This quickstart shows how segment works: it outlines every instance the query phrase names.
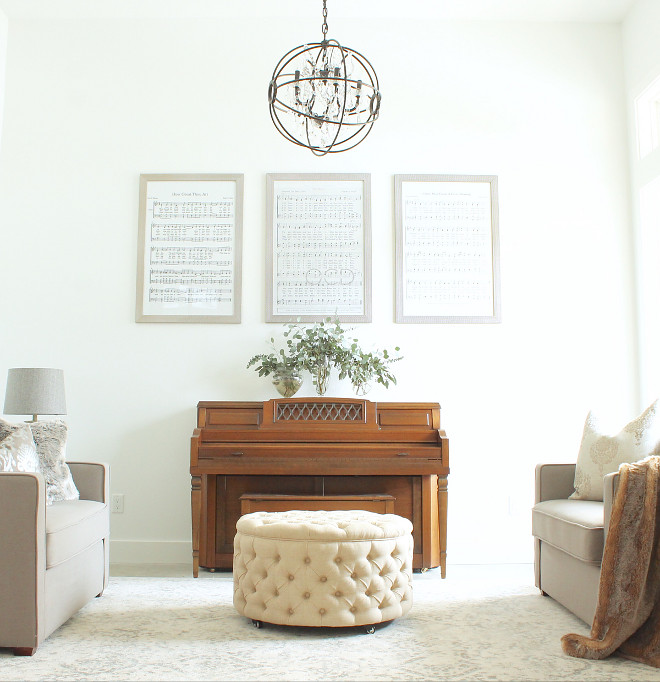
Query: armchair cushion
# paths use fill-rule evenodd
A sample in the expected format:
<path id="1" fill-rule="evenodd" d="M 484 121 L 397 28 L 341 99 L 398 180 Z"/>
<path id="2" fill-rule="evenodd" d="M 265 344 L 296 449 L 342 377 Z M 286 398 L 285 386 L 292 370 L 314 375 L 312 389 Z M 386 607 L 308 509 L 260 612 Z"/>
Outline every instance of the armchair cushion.
<path id="1" fill-rule="evenodd" d="M 589 413 L 586 420 L 578 456 L 574 482 L 575 492 L 571 495 L 571 499 L 603 501 L 603 479 L 605 475 L 617 471 L 621 464 L 635 462 L 653 454 L 660 454 L 660 401 L 656 400 L 638 417 L 625 426 L 616 436 L 604 434 L 593 412 Z"/>
<path id="2" fill-rule="evenodd" d="M 532 535 L 583 561 L 600 564 L 602 558 L 604 543 L 603 503 L 595 501 L 556 499 L 538 503 L 534 506 L 532 514 Z"/>
<path id="3" fill-rule="evenodd" d="M 109 525 L 107 503 L 88 500 L 66 500 L 55 502 L 50 506 L 46 515 L 46 569 L 49 569 L 67 560 L 96 543 L 99 539 L 109 535 Z"/>
<path id="4" fill-rule="evenodd" d="M 39 461 L 32 433 L 27 424 L 21 424 L 13 425 L 0 419 L 0 472 L 25 472 L 34 473 L 39 470 Z"/>

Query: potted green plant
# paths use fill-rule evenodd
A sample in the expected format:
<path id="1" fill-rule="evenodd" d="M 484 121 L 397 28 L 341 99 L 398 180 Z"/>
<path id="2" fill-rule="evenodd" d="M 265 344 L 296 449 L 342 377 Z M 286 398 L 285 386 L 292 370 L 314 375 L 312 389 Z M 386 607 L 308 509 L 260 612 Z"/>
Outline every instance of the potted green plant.
<path id="1" fill-rule="evenodd" d="M 286 349 L 276 350 L 273 337 L 270 341 L 274 352 L 253 356 L 248 363 L 248 368 L 254 365 L 260 376 L 273 375 L 273 383 L 284 398 L 293 396 L 302 383 L 301 371 L 309 371 L 317 395 L 325 395 L 332 371 L 337 370 L 339 379 L 349 378 L 356 395 L 365 395 L 374 380 L 387 388 L 391 383 L 396 384 L 396 379 L 388 365 L 402 357 L 393 357 L 388 350 L 363 351 L 355 338 L 347 339 L 348 330 L 344 329 L 338 319 L 327 318 L 308 327 L 290 322 L 283 334 L 286 341 Z"/>
<path id="2" fill-rule="evenodd" d="M 276 350 L 274 346 L 274 339 L 270 338 L 274 348 L 272 352 L 254 355 L 247 363 L 247 368 L 257 365 L 255 369 L 260 376 L 266 376 L 273 375 L 272 382 L 278 392 L 284 397 L 292 397 L 299 389 L 303 382 L 302 373 L 303 368 L 298 358 L 287 354 L 284 349 Z"/>
<path id="3" fill-rule="evenodd" d="M 291 355 L 299 360 L 301 367 L 310 372 L 314 386 L 318 395 L 325 395 L 333 367 L 339 369 L 339 379 L 345 378 L 348 372 L 347 355 L 348 351 L 345 337 L 346 331 L 342 327 L 338 319 L 327 318 L 323 321 L 314 323 L 312 327 L 304 327 L 298 324 L 289 324 L 288 329 L 284 334 Z"/>
<path id="4" fill-rule="evenodd" d="M 402 356 L 392 357 L 387 349 L 370 352 L 364 352 L 357 344 L 357 338 L 351 344 L 350 363 L 347 372 L 356 395 L 364 395 L 370 390 L 373 380 L 387 388 L 391 383 L 396 384 L 396 378 L 389 367 L 390 363 L 400 360 Z M 399 347 L 395 347 L 395 351 L 400 351 Z"/>

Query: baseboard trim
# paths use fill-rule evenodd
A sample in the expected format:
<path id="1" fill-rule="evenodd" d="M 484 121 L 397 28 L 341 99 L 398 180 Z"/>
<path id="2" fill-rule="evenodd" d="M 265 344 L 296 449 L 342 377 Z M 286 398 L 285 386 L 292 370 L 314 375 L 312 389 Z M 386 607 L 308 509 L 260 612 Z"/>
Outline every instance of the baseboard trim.
<path id="1" fill-rule="evenodd" d="M 116 564 L 192 564 L 192 542 L 180 541 L 144 541 L 114 540 L 110 539 L 110 562 Z"/>

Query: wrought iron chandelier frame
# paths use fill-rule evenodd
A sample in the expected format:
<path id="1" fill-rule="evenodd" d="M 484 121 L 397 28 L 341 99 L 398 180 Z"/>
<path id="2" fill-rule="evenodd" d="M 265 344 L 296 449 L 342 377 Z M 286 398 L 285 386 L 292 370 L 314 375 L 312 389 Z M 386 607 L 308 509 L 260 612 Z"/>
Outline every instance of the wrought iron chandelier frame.
<path id="1" fill-rule="evenodd" d="M 309 149 L 317 156 L 345 151 L 353 148 L 363 141 L 370 132 L 380 112 L 381 95 L 377 75 L 369 60 L 361 53 L 342 45 L 334 39 L 327 39 L 327 15 L 326 0 L 323 0 L 323 41 L 303 44 L 287 52 L 279 61 L 274 70 L 269 86 L 268 95 L 270 116 L 277 130 L 290 142 Z M 328 113 L 329 105 L 322 114 L 312 112 L 318 87 L 327 88 L 329 83 L 337 96 L 342 91 L 338 116 L 330 117 Z M 334 126 L 334 135 L 323 143 L 313 142 L 313 126 L 320 128 L 324 126 Z M 297 136 L 288 127 L 284 116 L 290 116 L 295 126 L 295 117 L 304 119 L 304 136 Z M 341 67 L 327 68 L 329 61 L 328 54 L 337 49 L 341 57 Z M 347 74 L 347 62 L 349 58 L 360 67 L 362 79 Z M 305 83 L 309 83 L 313 94 L 307 102 L 300 101 L 300 92 Z M 312 75 L 304 75 L 301 69 L 293 68 L 304 61 L 312 66 Z M 355 102 L 354 107 L 346 107 L 350 88 L 354 90 Z M 359 110 L 361 98 L 369 97 L 368 109 Z M 284 98 L 291 93 L 291 87 L 294 93 L 289 102 Z M 345 126 L 348 130 L 347 135 L 341 135 Z M 360 114 L 368 114 L 364 120 L 360 118 Z"/>

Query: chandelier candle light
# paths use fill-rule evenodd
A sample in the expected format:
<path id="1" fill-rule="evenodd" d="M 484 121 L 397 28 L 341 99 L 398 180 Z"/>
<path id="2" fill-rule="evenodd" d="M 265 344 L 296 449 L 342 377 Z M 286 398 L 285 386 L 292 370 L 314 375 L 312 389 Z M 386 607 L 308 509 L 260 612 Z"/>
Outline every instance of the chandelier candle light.
<path id="1" fill-rule="evenodd" d="M 345 151 L 353 148 L 365 139 L 379 115 L 381 95 L 376 74 L 370 62 L 359 52 L 342 46 L 335 40 L 326 38 L 328 29 L 326 0 L 323 0 L 323 40 L 319 43 L 310 43 L 296 47 L 284 55 L 277 64 L 270 82 L 268 95 L 271 117 L 276 128 L 285 138 L 297 145 L 308 148 L 317 156 Z"/>

